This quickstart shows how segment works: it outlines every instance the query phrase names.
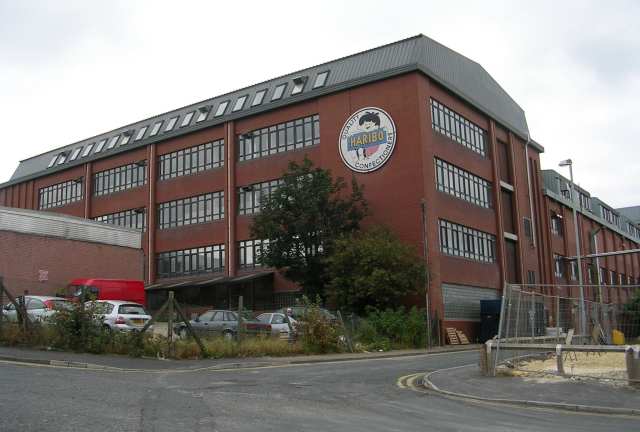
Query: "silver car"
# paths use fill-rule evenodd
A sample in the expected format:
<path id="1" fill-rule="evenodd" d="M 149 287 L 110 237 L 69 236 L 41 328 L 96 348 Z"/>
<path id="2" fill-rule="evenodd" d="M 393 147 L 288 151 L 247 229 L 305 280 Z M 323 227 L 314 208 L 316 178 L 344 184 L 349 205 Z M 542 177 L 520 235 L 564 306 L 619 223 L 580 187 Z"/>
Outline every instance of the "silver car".
<path id="1" fill-rule="evenodd" d="M 147 313 L 142 305 L 133 302 L 112 300 L 99 300 L 92 302 L 87 302 L 85 306 L 94 308 L 94 315 L 103 323 L 104 327 L 110 331 L 140 331 L 152 317 Z M 148 330 L 152 330 L 152 325 Z"/>
<path id="2" fill-rule="evenodd" d="M 297 321 L 289 316 L 289 318 L 291 325 L 291 330 L 288 324 L 284 313 L 274 312 L 276 313 L 264 313 L 258 316 L 256 319 L 261 322 L 271 325 L 272 336 L 284 338 L 288 338 L 292 329 L 293 334 L 297 330 L 295 329 Z"/>
<path id="3" fill-rule="evenodd" d="M 57 313 L 60 309 L 71 309 L 74 303 L 64 298 L 51 296 L 29 296 L 24 296 L 24 302 L 27 314 L 32 321 L 37 322 L 45 322 Z M 18 313 L 15 307 L 11 302 L 3 307 L 3 318 L 10 322 L 18 322 Z"/>

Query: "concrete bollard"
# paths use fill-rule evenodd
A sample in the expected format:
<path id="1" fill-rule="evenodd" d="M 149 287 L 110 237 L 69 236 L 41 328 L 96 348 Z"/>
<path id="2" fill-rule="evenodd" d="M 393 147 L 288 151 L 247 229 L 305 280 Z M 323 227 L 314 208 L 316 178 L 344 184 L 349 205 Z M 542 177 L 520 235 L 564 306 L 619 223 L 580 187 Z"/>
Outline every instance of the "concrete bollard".
<path id="1" fill-rule="evenodd" d="M 563 365 L 562 345 L 557 343 L 556 348 L 556 353 L 557 371 L 559 375 L 565 375 L 564 364 Z"/>
<path id="2" fill-rule="evenodd" d="M 625 350 L 625 355 L 629 385 L 640 388 L 640 347 L 636 346 L 635 347 L 627 346 Z"/>

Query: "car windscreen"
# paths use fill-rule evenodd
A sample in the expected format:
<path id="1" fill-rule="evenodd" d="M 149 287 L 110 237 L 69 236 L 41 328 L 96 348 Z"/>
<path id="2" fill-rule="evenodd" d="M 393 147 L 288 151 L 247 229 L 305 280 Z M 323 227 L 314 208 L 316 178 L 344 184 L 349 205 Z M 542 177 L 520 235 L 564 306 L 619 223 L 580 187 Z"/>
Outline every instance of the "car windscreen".
<path id="1" fill-rule="evenodd" d="M 118 313 L 121 314 L 142 315 L 147 315 L 147 314 L 143 307 L 139 305 L 133 304 L 125 304 L 119 306 Z"/>
<path id="2" fill-rule="evenodd" d="M 261 322 L 265 323 L 269 323 L 271 315 L 269 314 L 261 314 L 263 315 L 259 315 L 256 319 Z"/>
<path id="3" fill-rule="evenodd" d="M 71 310 L 74 306 L 73 302 L 66 300 L 61 299 L 59 300 L 55 299 L 57 300 L 48 300 L 45 302 L 47 305 L 51 305 L 52 310 L 53 309 L 62 310 Z"/>

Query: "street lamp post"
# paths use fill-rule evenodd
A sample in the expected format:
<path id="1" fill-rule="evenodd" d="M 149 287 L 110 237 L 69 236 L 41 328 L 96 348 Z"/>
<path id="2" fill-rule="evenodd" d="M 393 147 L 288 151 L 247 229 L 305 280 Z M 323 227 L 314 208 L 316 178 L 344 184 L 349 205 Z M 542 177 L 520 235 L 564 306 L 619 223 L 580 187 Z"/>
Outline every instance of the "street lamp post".
<path id="1" fill-rule="evenodd" d="M 559 166 L 563 167 L 568 165 L 570 174 L 570 197 L 573 214 L 573 221 L 575 233 L 577 263 L 578 271 L 578 278 L 580 301 L 580 322 L 582 335 L 585 335 L 587 331 L 586 320 L 586 316 L 584 294 L 584 289 L 582 272 L 580 240 L 577 213 L 577 206 L 575 202 L 575 194 L 574 193 L 575 187 L 573 179 L 572 162 L 571 158 L 560 162 Z"/>

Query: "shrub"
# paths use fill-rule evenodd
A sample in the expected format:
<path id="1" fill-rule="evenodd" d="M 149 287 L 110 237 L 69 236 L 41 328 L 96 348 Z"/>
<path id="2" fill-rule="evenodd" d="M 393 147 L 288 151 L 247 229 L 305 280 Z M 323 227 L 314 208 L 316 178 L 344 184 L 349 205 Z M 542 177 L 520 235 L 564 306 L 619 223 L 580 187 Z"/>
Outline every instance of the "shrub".
<path id="1" fill-rule="evenodd" d="M 319 296 L 315 302 L 311 302 L 305 295 L 301 300 L 306 311 L 303 317 L 300 318 L 298 325 L 298 335 L 304 351 L 308 353 L 321 353 L 336 352 L 340 351 L 340 332 L 338 326 L 330 321 L 322 312 L 320 306 L 320 301 Z"/>
<path id="2" fill-rule="evenodd" d="M 385 350 L 393 348 L 419 348 L 424 346 L 426 341 L 426 318 L 424 312 L 413 307 L 407 312 L 403 306 L 395 310 L 389 309 L 382 311 L 373 308 L 369 308 L 367 317 L 359 323 L 358 329 L 354 337 L 368 349 Z"/>
<path id="3" fill-rule="evenodd" d="M 106 350 L 111 338 L 109 333 L 100 322 L 94 319 L 94 308 L 90 306 L 85 308 L 76 306 L 69 309 L 61 309 L 49 319 L 48 324 L 52 332 L 51 337 L 51 345 L 56 348 L 65 350 L 80 351 L 84 351 L 92 353 L 102 353 Z"/>

